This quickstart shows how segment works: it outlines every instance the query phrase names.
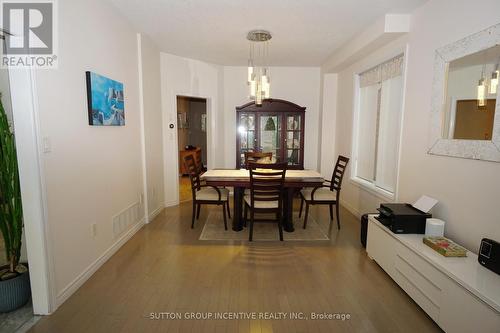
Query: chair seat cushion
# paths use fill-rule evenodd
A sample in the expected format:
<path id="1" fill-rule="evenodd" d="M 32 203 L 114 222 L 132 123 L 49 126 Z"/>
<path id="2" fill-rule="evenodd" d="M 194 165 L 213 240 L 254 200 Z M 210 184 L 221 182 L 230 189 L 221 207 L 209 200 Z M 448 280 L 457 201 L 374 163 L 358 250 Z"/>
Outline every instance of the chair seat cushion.
<path id="1" fill-rule="evenodd" d="M 274 209 L 279 207 L 279 204 L 277 200 L 275 201 L 257 201 L 257 200 L 253 203 L 255 203 L 255 208 L 260 209 Z M 244 201 L 250 206 L 251 206 L 251 196 L 249 195 L 245 195 L 244 197 Z"/>
<path id="2" fill-rule="evenodd" d="M 324 187 L 323 188 L 319 188 L 315 191 L 314 196 L 314 200 L 317 201 L 336 201 L 336 191 L 332 191 L 328 188 Z M 306 201 L 311 201 L 312 199 L 312 193 L 314 189 L 315 188 L 304 188 L 300 192 Z"/>
<path id="3" fill-rule="evenodd" d="M 197 191 L 196 194 L 196 200 L 211 201 L 218 201 L 219 197 L 217 192 L 214 188 L 210 187 L 204 187 Z M 229 195 L 229 190 L 225 188 L 220 188 L 219 190 L 221 194 L 221 201 L 228 201 Z"/>

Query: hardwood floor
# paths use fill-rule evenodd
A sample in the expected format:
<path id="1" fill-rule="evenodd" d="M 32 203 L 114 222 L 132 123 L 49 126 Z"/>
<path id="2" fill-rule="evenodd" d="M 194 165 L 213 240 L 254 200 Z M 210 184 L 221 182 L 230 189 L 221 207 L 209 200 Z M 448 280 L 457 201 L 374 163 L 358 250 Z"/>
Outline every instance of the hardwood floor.
<path id="1" fill-rule="evenodd" d="M 182 204 L 182 202 L 191 201 L 192 199 L 192 195 L 191 184 L 189 176 L 179 176 L 179 200 Z"/>
<path id="2" fill-rule="evenodd" d="M 369 259 L 359 242 L 359 221 L 346 210 L 341 210 L 342 228 L 339 232 L 334 227 L 330 241 L 314 242 L 211 242 L 197 240 L 210 207 L 204 208 L 194 230 L 190 229 L 191 204 L 186 203 L 165 210 L 154 221 L 143 228 L 104 265 L 69 299 L 52 315 L 41 319 L 29 332 L 275 332 L 440 332 L 439 328 L 385 273 L 378 265 Z M 237 313 L 266 312 L 303 313 L 309 320 L 268 320 L 262 319 L 220 320 L 167 320 L 165 314 L 164 319 L 152 320 L 149 314 L 173 313 L 193 313 L 233 312 Z M 350 314 L 350 320 L 311 320 L 311 313 L 325 313 Z M 310 212 L 316 218 L 328 218 L 327 207 L 313 207 Z"/>

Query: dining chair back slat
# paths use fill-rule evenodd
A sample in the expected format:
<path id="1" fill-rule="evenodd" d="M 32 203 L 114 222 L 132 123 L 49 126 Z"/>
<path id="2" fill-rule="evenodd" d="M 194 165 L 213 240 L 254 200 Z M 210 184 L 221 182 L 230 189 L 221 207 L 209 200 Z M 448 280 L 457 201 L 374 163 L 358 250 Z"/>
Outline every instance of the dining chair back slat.
<path id="1" fill-rule="evenodd" d="M 222 206 L 223 217 L 225 230 L 227 230 L 226 210 L 230 219 L 231 217 L 229 203 L 229 191 L 224 188 L 222 189 L 202 183 L 201 174 L 203 170 L 192 155 L 188 155 L 184 157 L 184 164 L 187 171 L 188 171 L 191 183 L 193 207 L 191 228 L 194 228 L 195 218 L 196 213 L 196 219 L 199 219 L 201 205 L 206 204 L 213 204 Z"/>
<path id="2" fill-rule="evenodd" d="M 250 175 L 250 200 L 246 202 L 245 213 L 247 206 L 251 211 L 251 217 L 249 239 L 252 242 L 253 236 L 254 213 L 275 213 L 279 229 L 280 236 L 280 240 L 283 240 L 282 223 L 284 191 L 287 163 L 264 164 L 249 162 L 247 165 Z M 246 220 L 246 212 L 245 217 Z"/>
<path id="3" fill-rule="evenodd" d="M 200 190 L 201 181 L 200 174 L 201 174 L 200 170 L 196 164 L 196 162 L 193 156 L 192 155 L 188 155 L 184 157 L 184 163 L 185 167 L 188 172 L 190 178 L 192 191 L 194 197 L 196 190 Z"/>
<path id="4" fill-rule="evenodd" d="M 340 216 L 339 207 L 341 187 L 342 182 L 345 171 L 346 171 L 349 158 L 339 155 L 333 171 L 332 177 L 330 182 L 326 181 L 323 185 L 310 189 L 305 189 L 301 190 L 301 202 L 299 214 L 299 218 L 301 216 L 304 203 L 306 204 L 306 208 L 303 228 L 305 229 L 307 224 L 309 209 L 309 205 L 329 205 L 330 216 L 330 220 L 333 221 L 333 206 L 335 206 L 336 212 L 337 226 L 340 230 Z"/>
<path id="5" fill-rule="evenodd" d="M 280 208 L 283 200 L 283 192 L 287 163 L 262 164 L 251 162 L 248 164 L 250 175 L 250 189 L 252 206 L 255 206 L 255 202 L 260 201 L 278 201 Z"/>
<path id="6" fill-rule="evenodd" d="M 331 190 L 336 190 L 334 191 L 340 192 L 342 182 L 344 174 L 348 164 L 349 160 L 347 157 L 340 155 L 337 160 L 331 182 Z"/>

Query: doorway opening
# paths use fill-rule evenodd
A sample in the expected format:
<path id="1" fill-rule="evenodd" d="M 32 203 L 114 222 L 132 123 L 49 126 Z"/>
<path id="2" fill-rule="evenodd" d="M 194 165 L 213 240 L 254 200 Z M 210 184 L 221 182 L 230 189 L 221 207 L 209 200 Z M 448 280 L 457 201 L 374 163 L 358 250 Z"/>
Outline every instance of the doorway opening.
<path id="1" fill-rule="evenodd" d="M 207 163 L 207 100 L 203 98 L 183 96 L 177 96 L 177 121 L 178 149 L 179 171 L 179 202 L 183 202 L 192 200 L 191 186 L 189 176 L 184 164 L 184 158 L 189 155 L 193 156 L 196 162 L 205 170 Z"/>

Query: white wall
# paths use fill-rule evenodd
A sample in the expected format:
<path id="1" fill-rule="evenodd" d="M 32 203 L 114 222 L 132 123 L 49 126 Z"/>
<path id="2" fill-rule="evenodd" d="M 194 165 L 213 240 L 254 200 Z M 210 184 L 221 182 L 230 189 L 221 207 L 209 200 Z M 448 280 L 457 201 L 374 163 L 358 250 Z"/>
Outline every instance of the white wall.
<path id="1" fill-rule="evenodd" d="M 222 67 L 200 61 L 162 53 L 161 58 L 161 76 L 163 123 L 163 142 L 164 156 L 165 206 L 175 205 L 178 201 L 178 157 L 177 134 L 177 119 L 176 96 L 180 95 L 207 98 L 207 148 L 208 168 L 223 167 L 223 149 L 219 148 L 223 141 L 223 135 L 224 123 L 219 110 L 222 104 L 223 94 L 221 88 L 223 80 L 222 75 Z M 175 125 L 173 129 L 169 128 L 170 123 Z"/>
<path id="2" fill-rule="evenodd" d="M 426 154 L 431 98 L 431 88 L 434 74 L 433 67 L 435 49 L 475 33 L 500 22 L 500 2 L 493 0 L 475 1 L 459 0 L 432 0 L 415 12 L 412 18 L 412 32 L 408 35 L 411 48 L 408 67 L 405 120 L 405 129 L 403 133 L 403 143 L 400 186 L 400 199 L 406 201 L 414 200 L 423 192 L 440 199 L 440 204 L 435 211 L 435 215 L 447 221 L 445 234 L 473 250 L 477 250 L 482 237 L 489 237 L 500 241 L 500 212 L 497 207 L 500 194 L 500 163 L 488 162 L 436 156 Z"/>
<path id="3" fill-rule="evenodd" d="M 140 35 L 141 53 L 142 82 L 145 136 L 146 169 L 148 209 L 149 218 L 151 219 L 160 212 L 164 205 L 163 142 L 161 87 L 160 51 L 151 39 L 144 35 Z"/>
<path id="4" fill-rule="evenodd" d="M 319 143 L 319 134 L 320 118 L 319 114 L 320 98 L 320 71 L 319 67 L 271 67 L 270 71 L 271 83 L 271 97 L 290 101 L 306 108 L 305 135 L 304 168 L 311 169 L 318 169 Z M 247 68 L 239 66 L 235 67 L 224 67 L 224 122 L 225 126 L 224 135 L 224 167 L 229 168 L 234 168 L 236 161 L 236 114 L 235 107 L 250 102 L 248 87 L 246 82 Z"/>
<path id="5" fill-rule="evenodd" d="M 58 304 L 71 294 L 113 248 L 117 241 L 113 236 L 112 217 L 132 204 L 137 203 L 142 192 L 141 148 L 139 112 L 137 43 L 136 34 L 130 24 L 123 18 L 107 2 L 95 0 L 59 1 L 59 68 L 55 70 L 40 70 L 35 73 L 41 131 L 41 135 L 50 140 L 51 152 L 41 155 L 46 191 L 51 244 L 55 273 L 55 286 Z M 85 73 L 88 69 L 124 83 L 126 125 L 122 127 L 100 127 L 88 126 Z M 92 238 L 91 223 L 97 223 L 97 236 Z"/>
<path id="6" fill-rule="evenodd" d="M 376 51 L 357 63 L 340 71 L 338 78 L 338 93 L 336 135 L 336 144 L 338 153 L 351 154 L 352 135 L 353 89 L 353 74 L 388 59 L 404 49 L 405 43 L 409 42 L 408 65 L 406 75 L 405 103 L 399 185 L 399 201 L 412 202 L 422 194 L 430 195 L 440 200 L 440 204 L 433 211 L 434 215 L 447 221 L 446 235 L 476 252 L 482 236 L 500 240 L 500 213 L 497 208 L 497 203 L 500 196 L 500 164 L 496 163 L 437 156 L 427 154 L 427 140 L 430 116 L 431 90 L 434 74 L 433 68 L 435 50 L 443 46 L 482 30 L 499 22 L 500 2 L 491 0 L 478 1 L 456 0 L 431 0 L 413 13 L 410 33 Z M 373 212 L 379 203 L 387 200 L 373 195 L 350 182 L 348 173 L 344 182 L 342 197 L 343 203 L 353 211 L 358 213 Z"/>
<path id="7" fill-rule="evenodd" d="M 320 170 L 321 173 L 325 179 L 331 179 L 337 158 L 336 147 L 336 133 L 335 128 L 337 112 L 337 102 L 338 98 L 337 94 L 338 88 L 338 75 L 333 73 L 328 74 L 324 74 L 323 77 L 322 112 L 321 117 L 321 147 Z"/>
<path id="8" fill-rule="evenodd" d="M 448 74 L 447 87 L 446 92 L 448 99 L 449 97 L 448 104 L 451 100 L 451 98 L 460 99 L 473 99 L 477 98 L 477 88 L 479 79 L 482 77 L 484 69 L 485 76 L 489 79 L 491 74 L 495 69 L 495 64 L 487 64 L 483 70 L 483 65 L 478 65 L 456 68 L 450 68 Z M 486 98 L 496 98 L 496 94 L 489 94 L 489 89 L 486 90 Z"/>

